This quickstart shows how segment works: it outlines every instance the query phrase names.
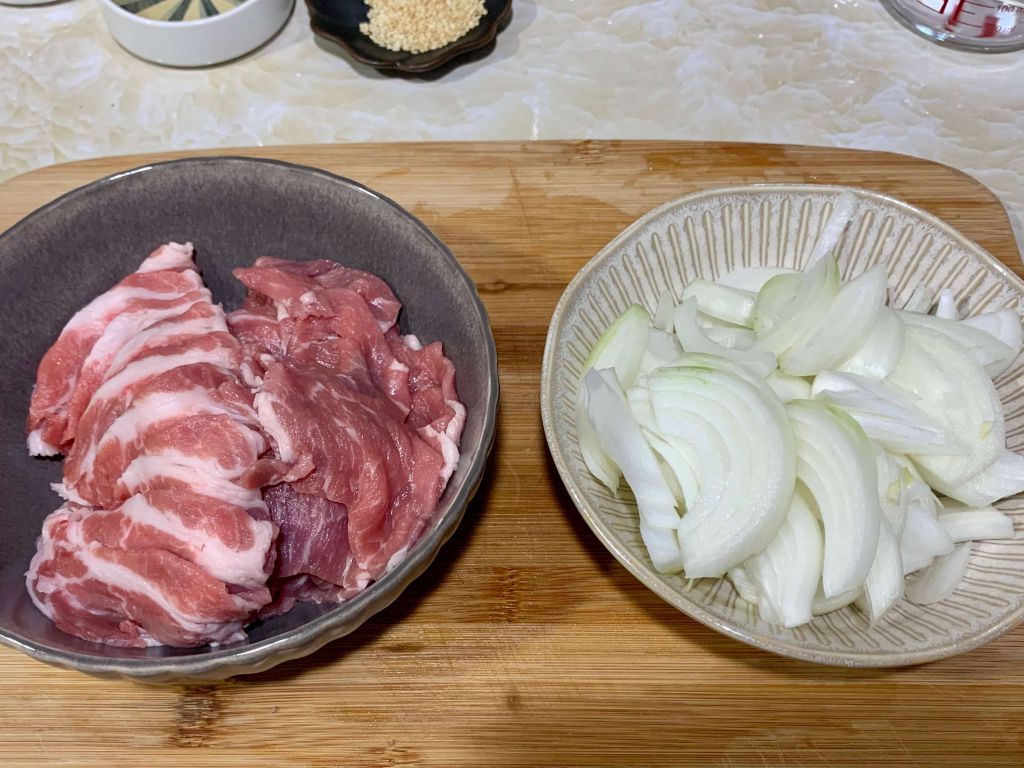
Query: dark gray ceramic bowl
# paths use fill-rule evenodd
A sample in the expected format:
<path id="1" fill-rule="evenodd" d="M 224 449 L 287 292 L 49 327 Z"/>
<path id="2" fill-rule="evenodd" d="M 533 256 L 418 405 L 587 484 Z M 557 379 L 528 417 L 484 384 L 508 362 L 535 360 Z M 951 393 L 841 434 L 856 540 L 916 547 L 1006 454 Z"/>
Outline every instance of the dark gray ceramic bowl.
<path id="1" fill-rule="evenodd" d="M 0 359 L 4 364 L 4 397 L 0 399 L 0 448 L 6 480 L 0 499 L 0 641 L 43 661 L 103 676 L 124 676 L 152 682 L 219 678 L 264 670 L 285 660 L 303 656 L 348 633 L 391 603 L 431 562 L 458 525 L 480 483 L 494 434 L 498 389 L 496 351 L 486 312 L 472 282 L 448 249 L 427 227 L 392 201 L 356 183 L 316 169 L 239 157 L 178 160 L 128 171 L 82 187 L 41 208 L 0 236 L 0 283 L 5 289 L 0 311 Z M 206 283 L 229 310 L 240 304 L 244 290 L 230 271 L 264 254 L 299 260 L 329 258 L 378 274 L 390 284 L 405 306 L 399 319 L 403 331 L 417 333 L 425 342 L 441 340 L 457 368 L 457 389 L 468 410 L 460 463 L 441 500 L 434 523 L 397 568 L 348 603 L 332 606 L 300 605 L 286 615 L 250 627 L 248 641 L 214 649 L 121 649 L 83 641 L 57 630 L 30 602 L 23 581 L 43 518 L 60 504 L 48 485 L 60 479 L 60 462 L 30 458 L 26 453 L 23 425 L 38 361 L 74 311 L 132 271 L 154 247 L 169 240 L 193 241 Z"/>

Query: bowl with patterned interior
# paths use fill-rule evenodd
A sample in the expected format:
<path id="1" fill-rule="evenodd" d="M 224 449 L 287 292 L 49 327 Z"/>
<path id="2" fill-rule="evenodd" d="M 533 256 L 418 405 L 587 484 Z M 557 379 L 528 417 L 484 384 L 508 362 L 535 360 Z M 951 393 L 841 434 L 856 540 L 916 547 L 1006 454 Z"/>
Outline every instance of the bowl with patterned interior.
<path id="1" fill-rule="evenodd" d="M 542 379 L 542 419 L 551 454 L 571 498 L 589 527 L 620 563 L 650 589 L 684 613 L 719 632 L 768 651 L 818 663 L 856 667 L 898 666 L 926 662 L 972 650 L 1014 627 L 1024 615 L 1024 498 L 1014 496 L 995 505 L 1013 520 L 1014 539 L 974 542 L 965 576 L 951 597 L 930 605 L 915 605 L 901 599 L 874 625 L 855 605 L 819 616 L 803 626 L 787 629 L 763 621 L 755 605 L 742 600 L 727 579 L 688 579 L 682 574 L 666 575 L 655 570 L 641 538 L 635 499 L 624 482 L 613 495 L 588 471 L 580 453 L 574 415 L 583 364 L 602 331 L 633 302 L 654 313 L 661 291 L 668 289 L 678 298 L 687 284 L 700 277 L 711 281 L 735 269 L 760 265 L 800 269 L 808 259 L 841 193 L 852 192 L 858 200 L 857 215 L 834 249 L 844 280 L 878 263 L 887 263 L 890 305 L 902 308 L 919 284 L 952 289 L 966 316 L 1008 307 L 1020 314 L 1024 301 L 1024 283 L 997 260 L 946 223 L 901 201 L 871 191 L 819 185 L 759 185 L 703 191 L 669 202 L 633 223 L 584 266 L 563 293 L 551 321 L 544 357 Z M 1024 365 L 1019 358 L 994 382 L 1006 416 L 1007 448 L 1024 451 Z"/>
<path id="2" fill-rule="evenodd" d="M 100 0 L 100 7 L 110 33 L 121 46 L 138 57 L 159 64 L 175 67 L 195 67 L 212 65 L 239 58 L 262 46 L 282 29 L 291 15 L 295 0 Z"/>

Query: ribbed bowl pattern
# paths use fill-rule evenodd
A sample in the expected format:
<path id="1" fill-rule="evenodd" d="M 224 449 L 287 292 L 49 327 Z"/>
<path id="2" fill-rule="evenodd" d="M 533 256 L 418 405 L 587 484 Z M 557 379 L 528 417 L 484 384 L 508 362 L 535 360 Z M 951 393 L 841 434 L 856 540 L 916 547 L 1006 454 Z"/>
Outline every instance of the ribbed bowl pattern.
<path id="1" fill-rule="evenodd" d="M 851 666 L 892 666 L 919 663 L 964 652 L 994 638 L 1019 622 L 1024 612 L 1024 500 L 1018 496 L 998 506 L 1013 517 L 1017 540 L 975 543 L 966 577 L 954 595 L 941 603 L 920 607 L 901 601 L 874 627 L 854 606 L 818 618 L 803 627 L 789 630 L 762 622 L 755 607 L 741 600 L 727 581 L 662 575 L 653 570 L 640 537 L 635 502 L 624 482 L 616 499 L 587 472 L 578 448 L 573 413 L 582 365 L 599 334 L 631 303 L 640 303 L 653 312 L 661 290 L 669 287 L 678 299 L 684 286 L 696 278 L 711 279 L 737 268 L 760 265 L 801 268 L 844 187 L 767 185 L 704 191 L 669 203 L 638 220 L 594 257 L 567 287 L 554 314 L 548 336 L 542 378 L 542 414 L 549 446 L 563 480 L 585 521 L 620 562 L 653 591 L 691 617 L 739 640 L 778 653 L 815 662 Z M 888 264 L 891 305 L 902 307 L 918 284 L 953 289 L 967 315 L 1009 306 L 1021 313 L 1024 283 L 981 248 L 935 217 L 896 200 L 864 190 L 852 190 L 862 202 L 857 216 L 836 250 L 844 278 L 856 275 L 880 261 Z M 1008 446 L 1019 451 L 1024 441 L 1024 362 L 1019 360 L 995 382 L 1006 412 Z"/>

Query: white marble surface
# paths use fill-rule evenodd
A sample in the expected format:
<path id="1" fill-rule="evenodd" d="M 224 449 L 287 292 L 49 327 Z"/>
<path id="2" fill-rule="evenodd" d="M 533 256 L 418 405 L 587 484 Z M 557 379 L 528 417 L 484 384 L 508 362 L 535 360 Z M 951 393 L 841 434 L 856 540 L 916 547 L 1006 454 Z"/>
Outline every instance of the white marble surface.
<path id="1" fill-rule="evenodd" d="M 396 80 L 357 66 L 314 41 L 302 1 L 284 31 L 266 47 L 239 61 L 207 70 L 169 70 L 135 60 L 108 36 L 95 0 L 70 0 L 60 4 L 32 8 L 0 7 L 0 178 L 54 162 L 102 155 L 179 148 L 377 140 L 615 138 L 667 138 L 790 142 L 892 150 L 943 162 L 969 172 L 993 189 L 1008 208 L 1020 241 L 1024 243 L 1024 52 L 989 56 L 949 51 L 904 31 L 875 0 L 516 0 L 514 18 L 490 57 L 464 66 L 436 81 Z"/>

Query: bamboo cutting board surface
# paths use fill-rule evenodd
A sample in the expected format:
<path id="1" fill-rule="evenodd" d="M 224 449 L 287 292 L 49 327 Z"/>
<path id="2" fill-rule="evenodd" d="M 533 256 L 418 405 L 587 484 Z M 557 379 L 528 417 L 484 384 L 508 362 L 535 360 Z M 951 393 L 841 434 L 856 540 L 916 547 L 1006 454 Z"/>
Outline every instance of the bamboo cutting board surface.
<path id="1" fill-rule="evenodd" d="M 948 167 L 897 155 L 787 146 L 662 142 L 542 142 L 538 143 L 404 144 L 265 148 L 232 152 L 308 164 L 355 179 L 395 199 L 437 232 L 470 272 L 490 313 L 499 356 L 502 391 L 497 441 L 484 483 L 462 526 L 433 565 L 397 602 L 358 631 L 315 654 L 256 676 L 200 686 L 148 687 L 49 668 L 7 648 L 0 648 L 0 765 L 369 767 L 386 766 L 958 766 L 1024 765 L 1024 627 L 968 655 L 914 668 L 885 671 L 833 669 L 776 657 L 728 639 L 675 611 L 632 578 L 598 543 L 568 500 L 548 456 L 539 418 L 540 363 L 550 315 L 565 285 L 586 261 L 631 221 L 664 201 L 705 187 L 760 182 L 807 182 L 854 185 L 891 194 L 942 217 L 1024 276 L 1007 217 L 999 201 L 979 183 Z M 97 178 L 157 160 L 209 152 L 101 159 L 42 169 L 0 185 L 0 231 L 65 191 Z"/>

